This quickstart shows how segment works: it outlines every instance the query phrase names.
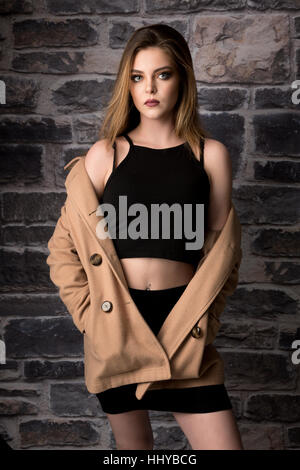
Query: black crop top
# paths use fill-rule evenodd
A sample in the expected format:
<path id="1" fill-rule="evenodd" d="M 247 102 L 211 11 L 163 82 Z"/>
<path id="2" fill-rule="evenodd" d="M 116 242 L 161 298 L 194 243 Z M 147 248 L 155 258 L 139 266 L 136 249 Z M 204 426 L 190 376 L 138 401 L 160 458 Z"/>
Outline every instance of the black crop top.
<path id="1" fill-rule="evenodd" d="M 199 235 L 201 230 L 204 236 L 203 218 L 206 226 L 210 187 L 209 178 L 203 167 L 204 144 L 201 138 L 201 147 L 202 151 L 200 161 L 189 151 L 185 144 L 163 149 L 156 149 L 135 145 L 127 134 L 123 134 L 130 144 L 129 153 L 115 169 L 115 142 L 113 169 L 105 186 L 102 197 L 99 202 L 111 204 L 115 210 L 115 217 L 111 217 L 112 213 L 104 210 L 103 214 L 108 224 L 108 229 L 119 258 L 145 257 L 162 258 L 190 263 L 196 266 L 202 255 L 203 238 Z M 156 239 L 152 234 L 151 227 L 157 230 Z M 196 216 L 196 205 L 204 204 L 203 208 L 198 208 Z M 151 216 L 151 210 L 158 208 L 152 214 L 156 213 L 157 217 Z M 119 237 L 121 229 L 125 233 L 124 238 Z M 193 249 L 185 247 L 186 242 L 191 245 Z M 179 230 L 179 235 L 175 233 L 175 228 Z M 159 215 L 159 208 L 164 208 Z M 200 216 L 199 211 L 204 209 Z M 139 234 L 132 235 L 134 231 Z M 189 205 L 191 212 L 187 209 Z"/>

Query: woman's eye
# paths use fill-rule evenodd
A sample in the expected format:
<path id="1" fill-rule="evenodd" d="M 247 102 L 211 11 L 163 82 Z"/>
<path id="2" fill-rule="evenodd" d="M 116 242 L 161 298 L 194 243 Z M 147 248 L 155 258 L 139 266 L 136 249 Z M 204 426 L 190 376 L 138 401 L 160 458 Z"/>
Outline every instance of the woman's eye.
<path id="1" fill-rule="evenodd" d="M 163 72 L 159 75 L 166 75 L 166 76 L 168 79 L 171 74 L 170 72 Z"/>
<path id="2" fill-rule="evenodd" d="M 131 78 L 131 80 L 136 82 L 135 78 L 138 77 L 140 77 L 140 75 L 132 75 Z"/>
<path id="3" fill-rule="evenodd" d="M 171 75 L 171 73 L 166 71 L 167 72 L 162 72 L 158 75 L 160 76 L 163 75 L 167 76 L 166 77 L 167 80 Z M 141 80 L 134 80 L 138 77 L 141 77 L 141 75 L 132 75 L 131 78 L 132 81 L 137 82 Z"/>

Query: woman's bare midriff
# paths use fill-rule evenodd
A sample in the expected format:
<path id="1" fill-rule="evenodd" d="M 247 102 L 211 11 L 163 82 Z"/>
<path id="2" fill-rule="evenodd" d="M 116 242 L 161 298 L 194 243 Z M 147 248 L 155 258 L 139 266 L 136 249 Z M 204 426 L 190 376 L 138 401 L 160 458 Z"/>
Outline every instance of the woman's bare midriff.
<path id="1" fill-rule="evenodd" d="M 195 272 L 194 266 L 188 263 L 180 262 L 167 259 L 157 258 L 124 258 L 120 260 L 129 287 L 137 289 L 158 290 L 181 286 L 189 283 Z"/>

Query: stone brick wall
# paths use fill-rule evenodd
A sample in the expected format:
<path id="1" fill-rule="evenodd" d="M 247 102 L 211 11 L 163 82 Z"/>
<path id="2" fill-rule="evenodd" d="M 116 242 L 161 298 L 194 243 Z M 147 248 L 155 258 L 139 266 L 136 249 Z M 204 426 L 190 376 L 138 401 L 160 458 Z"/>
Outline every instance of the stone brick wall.
<path id="1" fill-rule="evenodd" d="M 188 41 L 192 53 L 198 86 L 200 111 L 206 128 L 229 148 L 232 159 L 234 184 L 233 197 L 243 228 L 243 257 L 239 285 L 222 315 L 222 325 L 215 343 L 225 362 L 227 379 L 226 383 L 246 449 L 300 449 L 300 366 L 292 357 L 294 340 L 300 339 L 299 304 L 299 235 L 300 105 L 292 102 L 292 82 L 300 78 L 300 0 L 271 1 L 239 0 L 226 1 L 142 0 L 110 1 L 12 0 L 0 1 L 1 25 L 0 78 L 6 83 L 6 104 L 0 104 L 1 200 L 1 264 L 0 317 L 1 337 L 6 346 L 6 364 L 0 364 L 0 433 L 13 449 L 115 449 L 115 442 L 109 423 L 96 398 L 86 391 L 83 374 L 83 341 L 50 280 L 46 262 L 47 246 L 65 198 L 63 165 L 76 155 L 84 155 L 97 138 L 104 107 L 108 100 L 124 45 L 134 29 L 146 24 L 165 22 L 179 30 Z M 189 443 L 170 413 L 150 411 L 156 449 L 190 449 Z"/>

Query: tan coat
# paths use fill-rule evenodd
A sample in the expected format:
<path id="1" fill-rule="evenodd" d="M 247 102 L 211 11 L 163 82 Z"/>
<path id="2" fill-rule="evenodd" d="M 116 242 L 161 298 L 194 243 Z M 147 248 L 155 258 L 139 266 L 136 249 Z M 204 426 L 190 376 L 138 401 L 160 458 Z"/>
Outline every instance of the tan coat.
<path id="1" fill-rule="evenodd" d="M 60 297 L 71 315 L 76 326 L 83 334 L 84 348 L 85 382 L 89 393 L 96 393 L 126 384 L 137 383 L 136 396 L 140 400 L 148 389 L 179 388 L 224 383 L 224 362 L 212 343 L 220 327 L 219 317 L 225 306 L 227 296 L 234 292 L 238 283 L 238 272 L 242 258 L 241 241 L 241 226 L 232 202 L 230 212 L 223 228 L 218 232 L 211 231 L 206 235 L 203 247 L 204 256 L 199 262 L 195 273 L 183 293 L 166 318 L 157 336 L 152 331 L 137 308 L 129 292 L 125 276 L 111 238 L 99 238 L 99 222 L 103 217 L 99 201 L 84 164 L 84 155 L 72 159 L 64 168 L 70 170 L 65 182 L 67 196 L 53 234 L 48 243 L 49 253 L 47 263 L 50 268 L 50 278 L 59 289 Z"/>

